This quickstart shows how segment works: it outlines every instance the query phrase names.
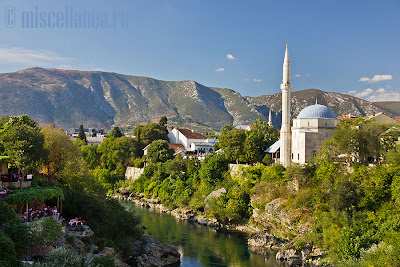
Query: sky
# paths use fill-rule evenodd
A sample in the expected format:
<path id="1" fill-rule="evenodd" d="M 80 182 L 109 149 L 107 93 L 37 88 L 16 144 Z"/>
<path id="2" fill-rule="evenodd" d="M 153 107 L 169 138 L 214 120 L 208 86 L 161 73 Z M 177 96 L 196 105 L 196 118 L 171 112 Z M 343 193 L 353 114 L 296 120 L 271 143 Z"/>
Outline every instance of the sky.
<path id="1" fill-rule="evenodd" d="M 0 72 L 12 72 L 31 67 L 39 67 L 82 70 L 99 70 L 173 81 L 180 80 L 194 80 L 203 85 L 233 89 L 246 96 L 268 95 L 280 92 L 285 42 L 289 45 L 293 91 L 315 88 L 331 92 L 347 93 L 371 101 L 400 101 L 400 0 L 367 1 L 315 0 L 272 1 L 262 0 L 123 0 L 83 1 L 67 0 L 2 0 L 0 4 Z"/>

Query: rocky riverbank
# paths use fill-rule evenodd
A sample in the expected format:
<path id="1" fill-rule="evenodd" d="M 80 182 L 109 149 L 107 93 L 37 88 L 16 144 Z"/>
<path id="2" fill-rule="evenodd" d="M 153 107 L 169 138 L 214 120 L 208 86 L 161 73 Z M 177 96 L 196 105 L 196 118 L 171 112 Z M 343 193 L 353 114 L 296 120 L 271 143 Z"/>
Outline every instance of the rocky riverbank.
<path id="1" fill-rule="evenodd" d="M 67 250 L 76 252 L 77 254 L 86 259 L 92 259 L 102 257 L 111 257 L 114 261 L 114 265 L 117 267 L 123 267 L 136 266 L 140 267 L 161 266 L 167 266 L 171 267 L 180 265 L 180 253 L 174 248 L 168 245 L 159 242 L 145 235 L 142 240 L 138 240 L 133 244 L 131 254 L 128 259 L 122 259 L 120 254 L 115 251 L 113 247 L 100 247 L 88 241 L 94 234 L 88 225 L 80 225 L 82 226 L 71 227 L 63 226 L 63 235 L 59 238 L 58 238 L 53 246 L 41 246 L 29 253 L 27 259 L 24 263 L 28 265 L 33 264 L 34 259 L 38 260 L 46 258 L 47 254 L 55 248 L 63 247 Z M 59 222 L 61 225 L 61 220 Z"/>
<path id="2" fill-rule="evenodd" d="M 310 244 L 306 244 L 300 248 L 295 246 L 289 239 L 286 239 L 277 237 L 269 231 L 267 226 L 264 230 L 260 230 L 255 226 L 243 223 L 244 224 L 226 224 L 219 222 L 214 218 L 207 218 L 202 214 L 190 209 L 183 207 L 179 207 L 173 210 L 170 210 L 161 204 L 157 199 L 147 198 L 142 194 L 135 195 L 115 195 L 114 198 L 120 201 L 126 201 L 133 202 L 139 206 L 155 209 L 162 213 L 167 213 L 179 220 L 188 220 L 216 229 L 223 229 L 233 231 L 239 231 L 249 233 L 248 244 L 250 250 L 256 253 L 261 253 L 267 249 L 277 251 L 276 258 L 278 261 L 287 263 L 290 266 L 330 266 L 324 259 L 324 255 L 320 249 L 314 247 Z M 271 224 L 265 218 L 255 215 L 253 219 L 257 221 L 264 219 L 264 223 Z M 269 208 L 273 214 L 274 207 L 270 205 Z M 278 212 L 280 212 L 283 217 L 282 209 Z M 279 218 L 275 213 L 274 217 Z"/>

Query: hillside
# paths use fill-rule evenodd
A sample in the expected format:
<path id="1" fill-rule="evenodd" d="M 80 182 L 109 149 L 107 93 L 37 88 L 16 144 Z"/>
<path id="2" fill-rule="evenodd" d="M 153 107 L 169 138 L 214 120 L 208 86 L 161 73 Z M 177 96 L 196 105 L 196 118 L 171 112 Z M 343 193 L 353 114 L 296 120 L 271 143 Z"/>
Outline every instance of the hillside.
<path id="1" fill-rule="evenodd" d="M 82 124 L 86 127 L 108 126 L 115 125 L 121 126 L 141 124 L 158 120 L 162 116 L 168 116 L 170 126 L 188 127 L 201 132 L 217 130 L 222 126 L 228 124 L 250 124 L 257 119 L 267 120 L 269 108 L 273 111 L 273 122 L 276 127 L 280 127 L 280 94 L 268 95 L 253 97 L 244 97 L 234 90 L 208 87 L 191 80 L 187 81 L 164 81 L 151 78 L 96 71 L 79 71 L 35 68 L 31 68 L 16 72 L 0 74 L 0 116 L 28 114 L 43 124 L 53 123 L 58 127 L 71 128 Z M 360 116 L 373 113 L 384 112 L 391 116 L 398 116 L 399 112 L 383 105 L 378 105 L 358 98 L 343 94 L 325 92 L 315 89 L 292 92 L 292 113 L 296 116 L 301 109 L 308 105 L 315 103 L 315 98 L 320 103 L 329 106 L 338 115 L 349 113 Z"/>
<path id="2" fill-rule="evenodd" d="M 372 102 L 376 105 L 389 110 L 393 112 L 393 113 L 400 114 L 400 101 L 389 101 L 385 102 Z"/>

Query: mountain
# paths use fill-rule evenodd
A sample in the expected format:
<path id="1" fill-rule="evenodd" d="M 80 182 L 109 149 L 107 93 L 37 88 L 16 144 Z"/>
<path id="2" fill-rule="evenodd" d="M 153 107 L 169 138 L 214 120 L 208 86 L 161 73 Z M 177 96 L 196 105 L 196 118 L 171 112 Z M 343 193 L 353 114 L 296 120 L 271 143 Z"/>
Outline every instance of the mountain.
<path id="1" fill-rule="evenodd" d="M 128 125 L 137 125 L 159 120 L 160 116 L 167 116 L 169 126 L 176 126 L 187 127 L 202 132 L 216 130 L 227 124 L 251 124 L 257 119 L 267 120 L 269 109 L 273 110 L 273 122 L 276 127 L 280 128 L 280 94 L 246 97 L 230 89 L 207 87 L 191 80 L 187 81 L 164 81 L 151 78 L 97 71 L 81 71 L 35 68 L 30 68 L 16 72 L 0 74 L 0 116 L 28 114 L 43 124 L 53 123 L 58 127 L 68 128 L 77 127 L 82 124 L 86 127 L 93 127 L 117 125 L 124 127 Z M 319 103 L 329 106 L 337 115 L 350 113 L 359 116 L 380 112 L 384 112 L 390 116 L 399 116 L 399 112 L 395 110 L 344 94 L 325 92 L 315 89 L 292 92 L 292 113 L 295 117 L 302 108 L 314 103 L 317 98 Z"/>
<path id="2" fill-rule="evenodd" d="M 389 101 L 385 102 L 374 102 L 374 104 L 381 107 L 382 108 L 387 109 L 393 112 L 393 113 L 400 114 L 400 101 Z"/>
<path id="3" fill-rule="evenodd" d="M 382 112 L 392 117 L 400 117 L 400 112 L 383 105 L 379 105 L 356 97 L 345 94 L 332 92 L 326 92 L 316 89 L 307 89 L 305 90 L 291 92 L 291 110 L 292 118 L 296 118 L 301 110 L 308 106 L 316 103 L 328 106 L 337 116 L 341 116 L 345 114 L 350 114 L 359 117 L 370 115 Z M 256 97 L 248 97 L 248 101 L 260 112 L 264 114 L 268 114 L 270 108 L 272 112 L 273 122 L 274 126 L 280 126 L 281 122 L 281 93 L 270 95 L 264 95 Z"/>

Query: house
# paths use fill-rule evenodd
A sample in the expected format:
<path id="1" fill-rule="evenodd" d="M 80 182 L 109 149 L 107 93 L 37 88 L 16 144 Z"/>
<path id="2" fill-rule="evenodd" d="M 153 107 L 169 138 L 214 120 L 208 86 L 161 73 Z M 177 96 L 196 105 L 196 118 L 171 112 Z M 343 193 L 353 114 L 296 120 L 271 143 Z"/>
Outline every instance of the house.
<path id="1" fill-rule="evenodd" d="M 277 164 L 281 163 L 280 162 L 280 139 L 279 139 L 272 145 L 267 149 L 265 151 L 266 153 L 271 154 L 271 157 L 273 161 Z"/>
<path id="2" fill-rule="evenodd" d="M 91 137 L 93 136 L 88 136 L 86 137 L 87 143 L 89 146 L 94 145 L 98 145 L 102 143 L 103 143 L 106 138 L 103 136 L 99 136 Z"/>
<path id="3" fill-rule="evenodd" d="M 30 174 L 22 176 L 24 177 L 19 176 L 17 168 L 11 169 L 8 168 L 8 163 L 3 162 L 1 163 L 0 164 L 0 189 L 4 189 L 11 186 L 18 187 L 22 186 L 21 187 L 23 188 L 31 186 L 32 179 L 32 175 Z"/>
<path id="4" fill-rule="evenodd" d="M 395 119 L 392 118 L 381 112 L 380 113 L 374 114 L 370 116 L 367 117 L 367 119 L 371 119 L 377 122 L 386 123 L 398 124 L 400 122 Z"/>
<path id="5" fill-rule="evenodd" d="M 178 144 L 182 145 L 186 154 L 201 156 L 214 152 L 214 146 L 218 140 L 213 138 L 208 138 L 189 129 L 175 128 L 167 135 L 171 144 Z"/>
<path id="6" fill-rule="evenodd" d="M 234 127 L 237 129 L 241 129 L 248 130 L 248 131 L 252 129 L 252 126 L 250 125 L 238 125 Z"/>

